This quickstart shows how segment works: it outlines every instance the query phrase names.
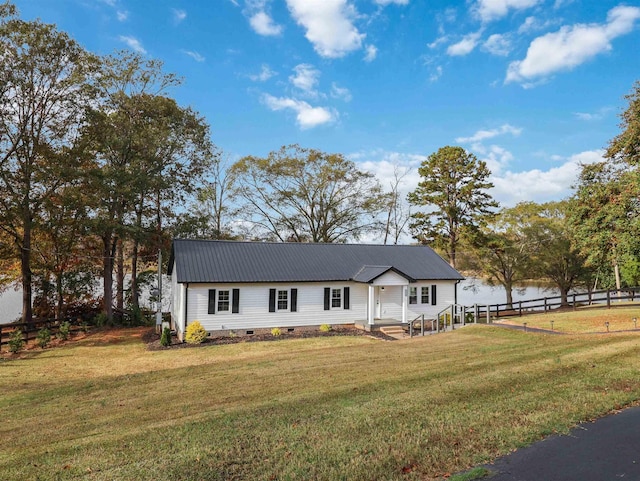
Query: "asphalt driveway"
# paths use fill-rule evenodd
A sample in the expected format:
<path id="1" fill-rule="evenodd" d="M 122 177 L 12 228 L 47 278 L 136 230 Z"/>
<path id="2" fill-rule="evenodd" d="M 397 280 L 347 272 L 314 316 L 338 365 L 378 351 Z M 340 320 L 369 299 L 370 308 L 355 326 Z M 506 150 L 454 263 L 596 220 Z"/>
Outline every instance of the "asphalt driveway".
<path id="1" fill-rule="evenodd" d="M 592 481 L 627 480 L 640 481 L 640 407 L 632 407 L 592 422 L 580 424 L 567 435 L 553 436 L 501 458 L 490 464 L 484 466 L 494 474 L 488 478 L 492 481 Z"/>

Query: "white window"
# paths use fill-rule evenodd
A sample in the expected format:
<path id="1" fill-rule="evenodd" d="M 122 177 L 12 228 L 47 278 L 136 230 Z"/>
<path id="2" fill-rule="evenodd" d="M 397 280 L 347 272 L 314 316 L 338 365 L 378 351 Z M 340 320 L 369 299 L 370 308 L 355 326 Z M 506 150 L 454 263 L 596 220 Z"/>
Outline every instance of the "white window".
<path id="1" fill-rule="evenodd" d="M 277 293 L 277 309 L 280 310 L 288 310 L 288 295 L 289 291 L 287 290 L 278 290 Z"/>
<path id="2" fill-rule="evenodd" d="M 331 294 L 331 307 L 334 308 L 340 308 L 342 304 L 341 301 L 342 289 L 338 288 L 339 289 L 332 289 Z"/>
<path id="3" fill-rule="evenodd" d="M 225 312 L 230 310 L 230 290 L 218 290 L 218 301 L 217 308 L 218 312 Z"/>
<path id="4" fill-rule="evenodd" d="M 428 286 L 425 286 L 421 287 L 421 303 L 424 304 L 428 304 L 429 302 L 429 288 Z"/>
<path id="5" fill-rule="evenodd" d="M 409 304 L 417 304 L 417 287 L 410 287 L 409 290 Z"/>

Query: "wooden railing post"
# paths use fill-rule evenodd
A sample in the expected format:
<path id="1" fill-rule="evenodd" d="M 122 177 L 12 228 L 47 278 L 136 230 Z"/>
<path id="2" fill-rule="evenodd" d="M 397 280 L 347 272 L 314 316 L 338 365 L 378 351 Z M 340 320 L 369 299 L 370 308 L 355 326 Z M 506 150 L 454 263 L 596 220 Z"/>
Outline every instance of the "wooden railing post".
<path id="1" fill-rule="evenodd" d="M 607 289 L 606 296 L 607 304 L 607 308 L 610 308 L 611 306 L 611 290 L 609 289 Z"/>
<path id="2" fill-rule="evenodd" d="M 573 310 L 575 311 L 577 308 L 576 298 L 576 294 L 574 292 L 573 297 Z"/>
<path id="3" fill-rule="evenodd" d="M 486 307 L 486 312 L 487 324 L 490 324 L 491 322 L 490 311 L 490 307 L 488 304 Z"/>
<path id="4" fill-rule="evenodd" d="M 519 301 L 519 317 L 522 317 L 522 301 Z"/>

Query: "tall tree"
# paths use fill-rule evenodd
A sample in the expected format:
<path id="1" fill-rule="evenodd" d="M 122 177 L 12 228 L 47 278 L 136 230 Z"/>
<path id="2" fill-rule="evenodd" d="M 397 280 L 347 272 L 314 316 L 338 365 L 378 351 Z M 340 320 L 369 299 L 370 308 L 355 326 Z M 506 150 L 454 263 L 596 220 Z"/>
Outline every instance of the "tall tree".
<path id="1" fill-rule="evenodd" d="M 93 69 L 93 59 L 74 41 L 51 25 L 36 21 L 27 22 L 17 18 L 15 9 L 8 3 L 0 7 L 0 150 L 0 227 L 15 243 L 20 257 L 23 298 L 22 318 L 26 323 L 32 320 L 32 239 L 44 202 L 77 175 L 74 157 L 67 154 L 83 121 L 84 110 L 91 100 L 91 92 L 87 80 Z"/>
<path id="2" fill-rule="evenodd" d="M 388 194 L 387 216 L 385 224 L 383 245 L 391 241 L 396 245 L 405 230 L 411 216 L 409 205 L 405 205 L 405 201 L 401 195 L 400 188 L 406 176 L 410 173 L 410 169 L 403 169 L 398 165 L 394 165 L 393 179 L 390 182 L 391 191 Z"/>
<path id="3" fill-rule="evenodd" d="M 362 234 L 377 229 L 376 218 L 385 208 L 387 198 L 372 174 L 358 170 L 355 164 L 340 154 L 331 154 L 312 149 L 305 149 L 295 144 L 270 153 L 266 158 L 247 156 L 233 165 L 232 173 L 237 179 L 236 195 L 244 204 L 241 210 L 246 215 L 246 221 L 264 231 L 268 235 L 281 241 L 310 242 L 341 242 L 359 238 Z"/>
<path id="4" fill-rule="evenodd" d="M 471 236 L 494 215 L 492 209 L 499 207 L 487 191 L 494 186 L 488 179 L 490 172 L 485 162 L 479 160 L 472 154 L 459 147 L 446 146 L 433 153 L 424 161 L 419 169 L 419 173 L 422 179 L 418 186 L 408 197 L 412 205 L 428 207 L 427 212 L 417 212 L 412 215 L 413 221 L 410 226 L 416 239 L 423 243 L 431 243 L 445 252 L 452 267 L 456 268 L 456 253 L 464 232 Z"/>

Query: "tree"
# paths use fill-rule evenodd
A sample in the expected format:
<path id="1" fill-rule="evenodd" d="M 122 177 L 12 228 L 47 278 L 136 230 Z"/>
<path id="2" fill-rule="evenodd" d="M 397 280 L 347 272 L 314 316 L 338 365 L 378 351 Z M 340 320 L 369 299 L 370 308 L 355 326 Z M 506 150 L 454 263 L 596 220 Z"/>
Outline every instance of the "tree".
<path id="1" fill-rule="evenodd" d="M 23 298 L 22 318 L 26 323 L 32 320 L 32 237 L 42 210 L 43 203 L 77 175 L 74 155 L 68 155 L 83 120 L 85 109 L 92 97 L 88 81 L 94 66 L 93 58 L 74 41 L 53 26 L 36 21 L 26 22 L 15 17 L 16 11 L 10 4 L 3 4 L 0 9 L 0 49 L 2 60 L 0 64 L 0 227 L 14 242 L 20 257 Z"/>
<path id="2" fill-rule="evenodd" d="M 628 108 L 621 115 L 622 121 L 620 125 L 622 132 L 610 141 L 605 157 L 613 161 L 623 162 L 631 166 L 640 166 L 640 81 L 636 81 L 630 94 L 626 95 L 625 98 L 629 104 Z"/>
<path id="3" fill-rule="evenodd" d="M 297 145 L 291 145 L 270 153 L 266 158 L 247 156 L 232 166 L 232 174 L 238 179 L 235 193 L 243 203 L 241 209 L 247 222 L 261 229 L 268 235 L 281 241 L 309 242 L 343 242 L 360 237 L 364 233 L 375 230 L 377 226 L 376 218 L 385 208 L 386 197 L 372 174 L 358 170 L 355 164 L 340 154 L 330 154 L 312 149 L 304 149 Z"/>
<path id="4" fill-rule="evenodd" d="M 419 173 L 422 179 L 415 191 L 409 194 L 408 198 L 411 204 L 431 208 L 426 212 L 417 212 L 412 215 L 413 221 L 410 226 L 416 239 L 423 243 L 433 243 L 436 247 L 445 251 L 451 266 L 456 268 L 456 252 L 464 234 L 471 236 L 493 216 L 492 209 L 498 206 L 487 191 L 494 186 L 487 180 L 491 173 L 484 162 L 479 160 L 472 154 L 459 147 L 446 146 L 431 155 L 424 161 L 419 169 Z"/>
<path id="5" fill-rule="evenodd" d="M 410 173 L 411 169 L 401 169 L 399 165 L 394 165 L 393 179 L 390 183 L 391 190 L 388 194 L 387 218 L 385 224 L 383 244 L 387 244 L 390 239 L 397 245 L 399 239 L 404 232 L 411 216 L 410 210 L 403 200 L 400 191 L 400 186 L 406 176 Z"/>

